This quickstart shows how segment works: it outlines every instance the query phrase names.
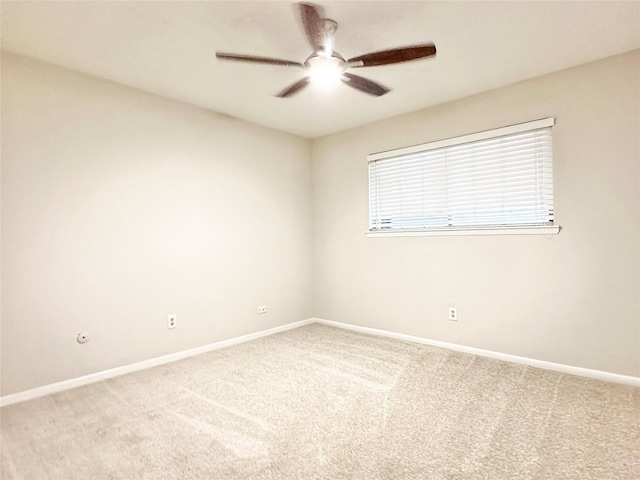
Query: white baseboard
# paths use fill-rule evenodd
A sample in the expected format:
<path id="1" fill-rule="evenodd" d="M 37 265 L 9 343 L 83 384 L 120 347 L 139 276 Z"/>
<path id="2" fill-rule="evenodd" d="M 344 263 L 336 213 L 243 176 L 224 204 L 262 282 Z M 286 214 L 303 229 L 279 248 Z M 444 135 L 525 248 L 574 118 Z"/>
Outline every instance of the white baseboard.
<path id="1" fill-rule="evenodd" d="M 362 333 L 387 337 L 416 343 L 429 345 L 544 369 L 611 382 L 640 387 L 640 378 L 544 361 L 450 343 L 438 341 L 416 336 L 317 318 L 312 318 L 300 321 L 190 349 L 87 375 L 0 397 L 0 407 L 30 400 L 126 374 L 131 373 L 246 342 L 288 330 L 297 328 L 314 323 L 322 324 Z"/>
<path id="2" fill-rule="evenodd" d="M 574 375 L 638 387 L 640 387 L 640 378 L 638 377 L 624 375 L 555 363 L 502 353 L 473 347 L 438 341 L 420 337 L 383 330 L 316 318 L 314 322 L 353 331 L 398 339 L 420 344 L 424 344 L 496 359 Z"/>
<path id="3" fill-rule="evenodd" d="M 316 320 L 312 318 L 241 336 L 170 354 L 107 370 L 71 379 L 0 397 L 0 407 L 9 405 L 33 399 L 111 378 L 165 364 L 197 355 L 246 342 L 313 323 Z"/>

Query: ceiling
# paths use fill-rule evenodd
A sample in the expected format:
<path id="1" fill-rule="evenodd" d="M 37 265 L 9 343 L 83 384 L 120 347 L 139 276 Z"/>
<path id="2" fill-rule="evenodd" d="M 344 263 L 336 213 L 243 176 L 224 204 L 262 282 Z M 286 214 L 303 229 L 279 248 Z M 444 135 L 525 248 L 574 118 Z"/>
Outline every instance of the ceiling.
<path id="1" fill-rule="evenodd" d="M 395 65 L 357 69 L 357 73 L 389 86 L 393 91 L 381 97 L 372 97 L 339 83 L 331 92 L 309 87 L 291 98 L 281 99 L 273 96 L 302 76 L 296 68 L 220 61 L 215 58 L 216 50 L 303 61 L 311 52 L 290 2 L 254 1 L 3 1 L 1 5 L 2 48 L 140 89 L 304 137 L 314 138 L 467 96 L 640 47 L 640 2 L 528 1 L 495 2 L 473 1 L 318 1 L 328 17 L 339 22 L 334 48 L 347 58 L 382 49 L 433 41 L 438 49 L 437 57 Z"/>

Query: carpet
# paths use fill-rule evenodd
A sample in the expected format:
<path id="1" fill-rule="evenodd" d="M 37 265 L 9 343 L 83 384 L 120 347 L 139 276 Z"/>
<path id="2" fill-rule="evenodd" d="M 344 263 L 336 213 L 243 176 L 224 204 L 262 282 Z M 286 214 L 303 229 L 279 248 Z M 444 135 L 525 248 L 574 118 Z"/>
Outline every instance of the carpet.
<path id="1" fill-rule="evenodd" d="M 2 479 L 243 479 L 323 479 L 394 480 L 416 479 L 640 480 L 640 389 L 569 375 L 448 350 L 314 324 L 235 346 L 0 409 Z"/>

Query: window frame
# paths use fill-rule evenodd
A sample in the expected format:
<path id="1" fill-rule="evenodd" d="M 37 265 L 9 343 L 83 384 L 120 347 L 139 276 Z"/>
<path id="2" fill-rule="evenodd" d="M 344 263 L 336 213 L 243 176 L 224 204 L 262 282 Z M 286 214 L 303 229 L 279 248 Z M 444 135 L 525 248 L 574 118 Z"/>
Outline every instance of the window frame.
<path id="1" fill-rule="evenodd" d="M 430 227 L 415 229 L 391 229 L 369 230 L 364 234 L 368 237 L 421 236 L 474 235 L 554 235 L 559 233 L 561 229 L 555 222 L 551 224 L 531 225 L 470 226 Z M 432 150 L 514 134 L 555 126 L 555 117 L 549 117 L 541 119 L 489 130 L 474 133 L 402 148 L 379 152 L 367 155 L 368 171 L 370 163 L 379 160 Z M 371 204 L 369 200 L 370 190 L 368 184 L 368 222 L 371 222 Z"/>

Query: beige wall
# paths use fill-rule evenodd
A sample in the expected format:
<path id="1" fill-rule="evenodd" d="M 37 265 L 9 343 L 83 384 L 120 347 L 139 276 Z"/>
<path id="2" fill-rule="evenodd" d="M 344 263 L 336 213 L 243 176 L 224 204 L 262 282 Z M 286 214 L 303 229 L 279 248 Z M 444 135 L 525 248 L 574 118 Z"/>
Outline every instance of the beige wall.
<path id="1" fill-rule="evenodd" d="M 640 125 L 640 55 L 635 51 L 461 100 L 320 139 L 312 145 L 313 172 L 315 316 L 548 361 L 628 375 L 640 375 L 640 257 L 639 139 Z M 554 115 L 555 218 L 564 230 L 556 237 L 522 236 L 364 238 L 367 227 L 367 154 L 546 117 Z M 459 322 L 447 321 L 448 305 L 458 307 Z"/>
<path id="2" fill-rule="evenodd" d="M 640 139 L 640 53 L 636 51 L 473 97 L 324 138 L 311 142 L 210 112 L 4 52 L 2 60 L 2 396 L 315 316 L 549 361 L 629 375 L 640 375 Z M 556 219 L 564 230 L 556 237 L 527 236 L 367 238 L 367 154 L 545 117 L 556 116 L 554 131 Z M 166 329 L 166 314 L 178 313 L 178 329 Z M 446 321 L 448 305 L 458 306 L 459 322 Z M 89 344 L 77 345 L 74 337 L 82 330 L 91 333 Z M 256 315 L 258 304 L 268 304 L 270 314 Z"/>
<path id="3" fill-rule="evenodd" d="M 312 317 L 310 169 L 309 141 L 236 120 L 128 88 L 3 52 L 2 70 L 2 395 L 8 394 Z M 76 333 L 88 330 L 92 339 L 85 345 L 76 344 Z M 178 328 L 167 330 L 168 313 L 178 314 Z M 256 306 L 267 303 L 269 314 L 257 315 Z"/>

